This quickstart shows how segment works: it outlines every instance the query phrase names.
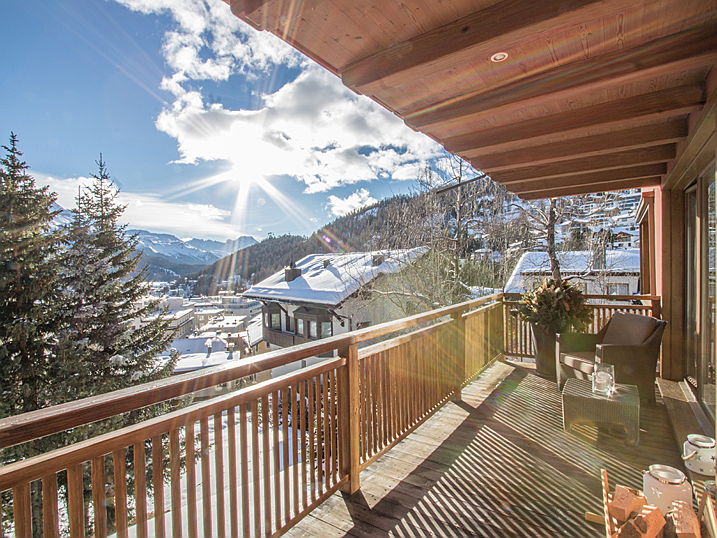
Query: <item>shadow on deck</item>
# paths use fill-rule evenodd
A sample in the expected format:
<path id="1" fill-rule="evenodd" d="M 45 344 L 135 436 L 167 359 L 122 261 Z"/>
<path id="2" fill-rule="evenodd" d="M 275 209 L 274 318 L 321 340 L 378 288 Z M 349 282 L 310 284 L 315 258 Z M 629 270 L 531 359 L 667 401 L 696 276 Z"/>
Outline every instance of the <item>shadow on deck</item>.
<path id="1" fill-rule="evenodd" d="M 573 435 L 562 430 L 561 399 L 556 384 L 536 376 L 532 371 L 504 363 L 496 363 L 463 391 L 462 401 L 446 405 L 424 424 L 361 474 L 362 489 L 354 497 L 337 493 L 288 532 L 293 536 L 382 535 L 495 536 L 603 536 L 603 528 L 584 521 L 585 510 L 601 513 L 600 468 L 608 468 L 613 486 L 615 482 L 641 488 L 641 470 L 653 462 L 682 467 L 665 409 L 659 400 L 656 407 L 642 409 L 640 447 L 625 446 L 621 439 L 599 435 L 593 427 L 578 427 Z"/>

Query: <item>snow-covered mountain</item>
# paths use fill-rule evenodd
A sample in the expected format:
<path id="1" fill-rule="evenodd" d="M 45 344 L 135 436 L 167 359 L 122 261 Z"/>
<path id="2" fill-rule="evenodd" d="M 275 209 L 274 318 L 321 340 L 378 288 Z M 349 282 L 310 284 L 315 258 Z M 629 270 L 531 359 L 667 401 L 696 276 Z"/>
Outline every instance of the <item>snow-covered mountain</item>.
<path id="1" fill-rule="evenodd" d="M 55 212 L 60 211 L 53 220 L 53 224 L 58 227 L 70 224 L 73 218 L 73 213 L 71 210 L 65 209 L 54 201 L 51 206 L 51 211 Z"/>
<path id="2" fill-rule="evenodd" d="M 127 230 L 131 234 L 137 234 L 139 242 L 138 246 L 144 253 L 167 258 L 174 263 L 189 265 L 209 265 L 218 259 L 237 250 L 258 243 L 252 236 L 241 236 L 234 240 L 223 242 L 211 240 L 194 238 L 186 240 L 182 240 L 171 234 L 157 233 L 144 230 Z"/>
<path id="3" fill-rule="evenodd" d="M 143 254 L 143 265 L 149 266 L 149 279 L 166 279 L 193 273 L 205 268 L 224 256 L 257 243 L 257 240 L 250 236 L 240 236 L 235 239 L 222 242 L 213 240 L 193 238 L 184 240 L 170 234 L 150 232 L 146 230 L 133 229 L 128 231 L 129 234 L 136 234 L 138 239 L 138 248 Z M 59 204 L 53 203 L 52 211 L 59 211 L 53 222 L 58 227 L 69 224 L 73 217 L 73 211 L 62 208 Z"/>
<path id="4" fill-rule="evenodd" d="M 190 245 L 199 249 L 214 253 L 218 257 L 222 257 L 257 243 L 257 240 L 251 236 L 240 236 L 233 240 L 228 240 L 223 242 L 212 240 L 192 238 L 186 241 L 186 244 Z"/>

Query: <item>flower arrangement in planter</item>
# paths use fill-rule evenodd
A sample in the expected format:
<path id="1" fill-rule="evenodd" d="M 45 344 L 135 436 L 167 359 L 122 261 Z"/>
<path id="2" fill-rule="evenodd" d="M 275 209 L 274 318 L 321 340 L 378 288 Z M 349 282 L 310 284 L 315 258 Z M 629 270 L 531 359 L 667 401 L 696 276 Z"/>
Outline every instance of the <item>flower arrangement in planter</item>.
<path id="1" fill-rule="evenodd" d="M 551 378 L 555 378 L 555 334 L 572 330 L 577 331 L 582 331 L 591 319 L 592 311 L 586 304 L 585 297 L 580 289 L 564 280 L 558 281 L 551 279 L 544 281 L 533 289 L 523 294 L 516 310 L 517 316 L 531 324 L 536 354 L 536 368 L 539 374 Z"/>

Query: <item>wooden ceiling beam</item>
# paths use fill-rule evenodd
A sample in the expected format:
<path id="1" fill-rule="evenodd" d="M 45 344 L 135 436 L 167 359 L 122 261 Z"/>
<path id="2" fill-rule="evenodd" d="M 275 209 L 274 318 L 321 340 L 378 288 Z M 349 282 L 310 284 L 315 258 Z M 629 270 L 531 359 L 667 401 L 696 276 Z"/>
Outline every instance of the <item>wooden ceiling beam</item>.
<path id="1" fill-rule="evenodd" d="M 524 144 L 525 140 L 567 131 L 575 131 L 601 124 L 613 124 L 616 129 L 635 119 L 649 120 L 684 115 L 701 107 L 704 103 L 704 85 L 690 85 L 670 88 L 650 93 L 607 102 L 591 106 L 486 129 L 444 139 L 444 147 L 449 151 L 455 153 L 468 152 L 477 148 L 497 147 L 518 141 Z"/>
<path id="2" fill-rule="evenodd" d="M 665 163 L 652 164 L 595 172 L 574 174 L 569 176 L 565 176 L 545 179 L 540 181 L 528 180 L 506 184 L 498 181 L 511 191 L 515 193 L 540 191 L 553 188 L 572 187 L 583 185 L 587 186 L 596 183 L 602 183 L 663 175 L 668 170 Z"/>
<path id="3" fill-rule="evenodd" d="M 677 142 L 686 138 L 688 133 L 687 118 L 676 118 L 669 121 L 645 125 L 610 133 L 582 137 L 563 142 L 538 145 L 500 153 L 474 154 L 466 151 L 464 155 L 476 169 L 493 172 L 513 169 L 517 166 L 534 165 L 571 160 L 575 158 L 599 155 L 625 150 Z"/>
<path id="4" fill-rule="evenodd" d="M 717 61 L 717 33 L 711 25 L 685 31 L 655 40 L 627 51 L 618 50 L 611 53 L 561 65 L 548 71 L 538 73 L 505 85 L 435 105 L 403 115 L 408 126 L 419 129 L 457 121 L 476 120 L 486 114 L 493 114 L 573 97 L 578 94 L 597 91 L 607 88 L 710 65 Z"/>
<path id="5" fill-rule="evenodd" d="M 596 193 L 646 187 L 659 186 L 661 178 L 660 175 L 655 177 L 639 178 L 610 182 L 602 183 L 595 183 L 586 185 L 545 190 L 541 192 L 515 193 L 521 198 L 525 200 L 531 200 Z"/>
<path id="6" fill-rule="evenodd" d="M 494 53 L 502 50 L 507 43 L 513 43 L 562 26 L 583 23 L 591 18 L 603 16 L 608 12 L 633 5 L 630 0 L 543 0 L 539 2 L 527 2 L 523 0 L 504 0 L 489 7 L 399 43 L 352 63 L 341 70 L 344 84 L 363 92 L 366 87 L 393 76 L 427 64 L 434 64 L 454 54 L 471 55 L 477 47 L 495 48 Z"/>
<path id="7" fill-rule="evenodd" d="M 645 164 L 664 163 L 675 158 L 676 154 L 675 144 L 666 144 L 666 145 L 629 150 L 605 155 L 585 157 L 554 163 L 518 168 L 495 172 L 484 171 L 494 180 L 506 185 L 528 180 L 534 181 L 552 177 L 567 176 L 587 172 L 592 172 Z"/>

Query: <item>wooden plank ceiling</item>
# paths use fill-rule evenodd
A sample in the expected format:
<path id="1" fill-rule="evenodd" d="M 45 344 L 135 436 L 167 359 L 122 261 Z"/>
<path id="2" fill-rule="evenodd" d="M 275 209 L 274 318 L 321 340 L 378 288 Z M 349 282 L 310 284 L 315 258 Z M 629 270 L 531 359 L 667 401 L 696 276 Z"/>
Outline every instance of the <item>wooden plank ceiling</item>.
<path id="1" fill-rule="evenodd" d="M 272 32 L 342 78 L 347 87 L 368 96 L 404 119 L 409 126 L 426 134 L 525 199 L 659 185 L 689 131 L 689 115 L 701 109 L 707 99 L 707 81 L 717 57 L 717 0 L 502 0 L 227 0 L 235 14 L 256 28 Z M 507 59 L 496 63 L 490 58 L 496 53 L 507 53 Z"/>

